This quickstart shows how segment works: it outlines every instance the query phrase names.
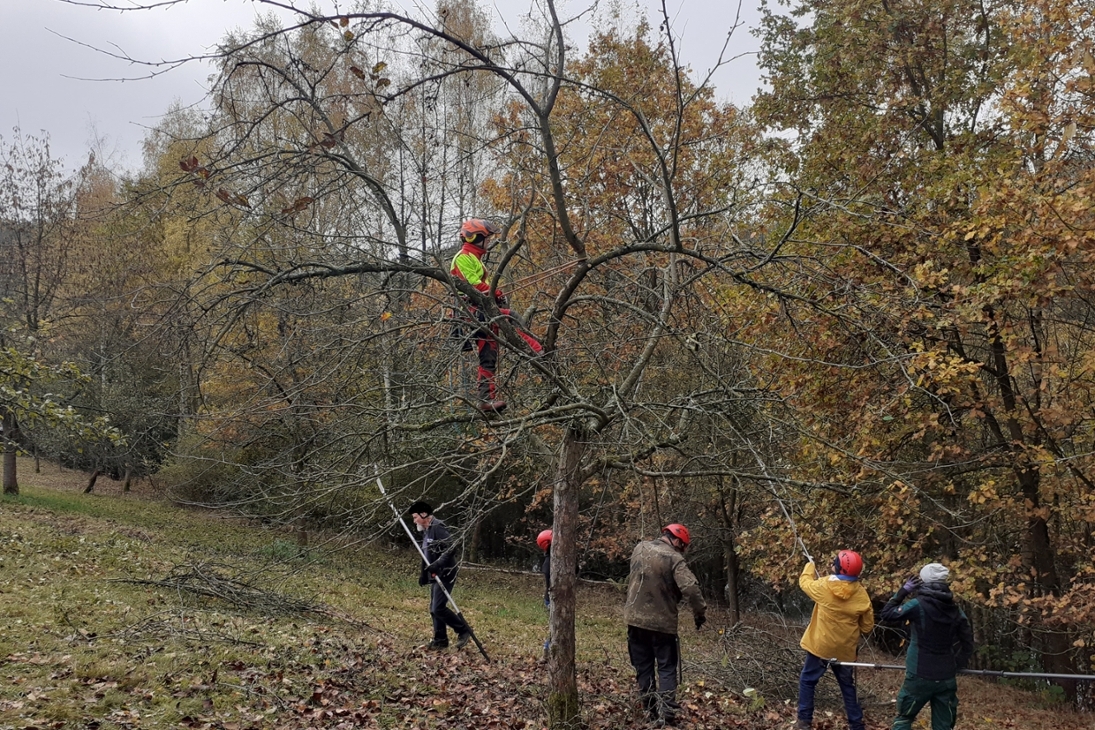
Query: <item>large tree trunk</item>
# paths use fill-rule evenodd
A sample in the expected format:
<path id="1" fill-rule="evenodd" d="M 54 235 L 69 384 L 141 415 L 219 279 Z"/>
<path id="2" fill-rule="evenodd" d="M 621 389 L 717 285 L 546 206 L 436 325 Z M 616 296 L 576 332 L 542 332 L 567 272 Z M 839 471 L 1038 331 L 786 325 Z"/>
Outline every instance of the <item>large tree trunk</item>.
<path id="1" fill-rule="evenodd" d="M 730 626 L 735 626 L 740 620 L 739 582 L 740 566 L 732 537 L 724 542 L 724 559 L 726 579 L 725 596 L 728 607 L 728 622 Z"/>
<path id="2" fill-rule="evenodd" d="M 736 625 L 740 619 L 739 587 L 740 565 L 736 550 L 737 515 L 738 493 L 736 486 L 731 489 L 728 495 L 725 490 L 721 476 L 718 481 L 721 517 L 723 521 L 724 537 L 722 541 L 723 551 L 723 561 L 726 579 L 725 596 L 728 606 L 728 617 L 730 626 Z"/>
<path id="3" fill-rule="evenodd" d="M 1041 510 L 1040 483 L 1040 472 L 1037 466 L 1028 462 L 1023 462 L 1015 469 L 1027 504 L 1028 515 L 1026 537 L 1032 560 L 1031 568 L 1035 579 L 1032 594 L 1060 596 L 1063 589 L 1057 566 L 1055 545 L 1050 534 L 1048 524 Z M 1072 657 L 1072 639 L 1065 628 L 1047 626 L 1044 630 L 1045 646 L 1042 655 L 1042 664 L 1046 672 L 1060 674 L 1076 674 L 1076 669 Z M 1061 686 L 1068 698 L 1074 701 L 1077 695 L 1077 684 L 1075 680 L 1053 680 L 1054 684 Z"/>
<path id="4" fill-rule="evenodd" d="M 585 446 L 576 429 L 572 427 L 565 433 L 555 478 L 551 576 L 550 649 L 548 657 L 549 691 L 547 706 L 550 727 L 554 730 L 569 730 L 582 725 L 576 677 L 575 642 L 575 618 L 577 575 L 577 532 L 579 511 L 580 465 Z"/>
<path id="5" fill-rule="evenodd" d="M 3 449 L 3 494 L 19 495 L 19 488 L 17 478 L 17 464 L 16 459 L 17 453 L 18 423 L 14 413 L 8 409 L 4 409 L 2 421 L 3 425 L 3 433 L 0 445 Z"/>
<path id="6" fill-rule="evenodd" d="M 1032 595 L 1061 596 L 1063 584 L 1057 566 L 1056 549 L 1041 502 L 1041 474 L 1039 465 L 1029 459 L 1025 453 L 1015 453 L 1014 471 L 1027 508 L 1026 542 L 1031 558 L 1031 569 L 1034 581 L 1030 588 Z M 1036 439 L 1028 439 L 1018 418 L 1019 402 L 1012 379 L 1006 341 L 1000 333 L 993 309 L 985 308 L 991 324 L 990 343 L 992 362 L 1006 415 L 1005 425 L 1009 441 L 1004 443 L 1013 453 L 1028 445 L 1040 446 Z M 1048 673 L 1072 674 L 1076 672 L 1072 658 L 1072 640 L 1066 630 L 1049 628 L 1045 632 L 1046 646 L 1042 653 L 1042 665 Z M 1075 680 L 1054 680 L 1055 684 L 1061 686 L 1070 700 L 1075 700 L 1077 689 Z M 997 427 L 1001 440 L 1003 432 Z"/>

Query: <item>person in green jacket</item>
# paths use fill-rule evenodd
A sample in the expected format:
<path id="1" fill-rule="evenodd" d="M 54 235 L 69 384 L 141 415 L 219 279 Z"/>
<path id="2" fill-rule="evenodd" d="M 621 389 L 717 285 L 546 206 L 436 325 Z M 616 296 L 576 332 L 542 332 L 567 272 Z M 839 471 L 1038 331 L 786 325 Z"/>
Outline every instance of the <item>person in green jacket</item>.
<path id="1" fill-rule="evenodd" d="M 910 730 L 919 711 L 929 703 L 931 708 L 931 725 L 933 730 L 952 730 L 956 725 L 958 704 L 956 674 L 969 662 L 973 652 L 974 639 L 968 618 L 956 603 L 948 584 L 949 569 L 939 563 L 930 563 L 922 567 L 918 578 L 909 578 L 883 608 L 880 615 L 884 621 L 910 624 L 911 634 L 906 656 L 906 675 L 897 699 L 897 715 L 892 726 L 893 730 Z"/>
<path id="2" fill-rule="evenodd" d="M 815 603 L 810 622 L 799 645 L 806 651 L 806 658 L 800 675 L 796 730 L 807 730 L 812 727 L 816 685 L 827 669 L 832 669 L 840 688 L 850 730 L 865 730 L 863 715 L 857 696 L 853 668 L 830 663 L 856 661 L 859 636 L 870 632 L 875 624 L 870 597 L 858 579 L 864 566 L 861 556 L 853 550 L 841 550 L 833 560 L 833 574 L 819 578 L 812 561 L 805 566 L 799 578 L 799 586 Z"/>

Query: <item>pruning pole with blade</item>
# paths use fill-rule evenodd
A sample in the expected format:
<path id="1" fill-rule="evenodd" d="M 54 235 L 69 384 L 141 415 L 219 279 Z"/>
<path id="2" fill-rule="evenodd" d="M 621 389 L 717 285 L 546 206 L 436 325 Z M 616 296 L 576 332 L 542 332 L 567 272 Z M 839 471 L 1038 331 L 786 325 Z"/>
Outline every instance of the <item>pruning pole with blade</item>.
<path id="1" fill-rule="evenodd" d="M 438 575 L 432 574 L 432 578 L 441 590 L 452 607 L 455 614 L 462 619 L 467 627 L 472 639 L 488 664 L 491 661 L 485 649 L 467 620 L 462 614 L 451 594 L 446 588 Z M 376 481 L 382 495 L 393 511 L 398 521 L 426 565 L 430 562 L 392 501 L 388 497 L 381 479 L 377 477 Z"/>

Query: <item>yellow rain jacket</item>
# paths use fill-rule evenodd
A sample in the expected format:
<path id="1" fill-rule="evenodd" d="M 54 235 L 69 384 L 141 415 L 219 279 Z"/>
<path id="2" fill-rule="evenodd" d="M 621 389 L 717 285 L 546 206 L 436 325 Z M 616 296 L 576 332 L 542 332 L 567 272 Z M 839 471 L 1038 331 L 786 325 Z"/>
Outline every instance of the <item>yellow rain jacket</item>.
<path id="1" fill-rule="evenodd" d="M 856 661 L 859 636 L 870 632 L 874 625 L 874 616 L 870 599 L 866 591 L 859 581 L 843 581 L 832 575 L 815 579 L 815 567 L 813 562 L 806 564 L 799 578 L 799 586 L 815 603 L 810 622 L 800 642 L 802 648 L 821 659 L 834 659 L 847 662 Z"/>

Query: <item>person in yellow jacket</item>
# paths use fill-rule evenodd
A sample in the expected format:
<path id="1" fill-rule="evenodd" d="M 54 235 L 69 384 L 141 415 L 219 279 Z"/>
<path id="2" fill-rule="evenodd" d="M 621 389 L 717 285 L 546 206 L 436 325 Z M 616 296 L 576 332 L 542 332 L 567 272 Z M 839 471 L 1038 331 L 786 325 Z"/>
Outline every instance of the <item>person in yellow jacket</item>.
<path id="1" fill-rule="evenodd" d="M 832 669 L 840 688 L 850 730 L 865 730 L 863 713 L 857 698 L 853 668 L 830 664 L 832 660 L 851 662 L 856 660 L 859 637 L 871 631 L 874 625 L 874 616 L 870 598 L 859 580 L 863 565 L 862 557 L 853 550 L 841 550 L 833 560 L 833 574 L 819 578 L 812 561 L 805 566 L 799 578 L 800 587 L 815 603 L 810 622 L 799 644 L 807 653 L 800 677 L 796 730 L 807 730 L 812 727 L 816 684 L 827 669 Z"/>

